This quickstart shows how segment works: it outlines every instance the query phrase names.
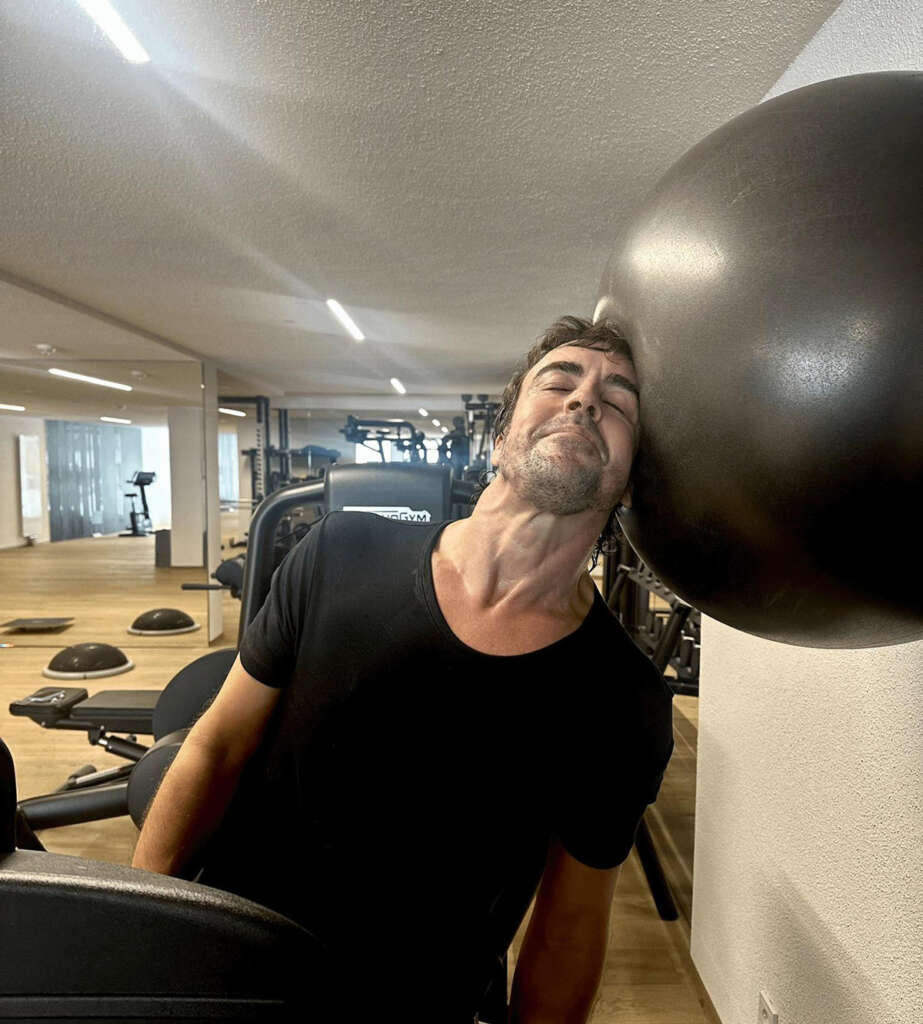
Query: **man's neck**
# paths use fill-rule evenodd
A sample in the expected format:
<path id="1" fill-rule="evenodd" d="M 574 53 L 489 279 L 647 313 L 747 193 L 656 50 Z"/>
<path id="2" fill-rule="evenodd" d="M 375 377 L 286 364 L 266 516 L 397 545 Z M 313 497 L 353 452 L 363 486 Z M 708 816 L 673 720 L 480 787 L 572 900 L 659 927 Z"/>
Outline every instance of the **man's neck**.
<path id="1" fill-rule="evenodd" d="M 451 524 L 442 532 L 436 552 L 437 557 L 449 563 L 459 577 L 470 600 L 477 606 L 485 609 L 506 606 L 510 611 L 538 609 L 568 613 L 585 606 L 590 593 L 586 570 L 588 557 L 607 519 L 607 513 L 596 511 L 564 516 L 541 512 L 521 501 L 504 478 L 498 475 L 481 496 L 471 516 Z"/>

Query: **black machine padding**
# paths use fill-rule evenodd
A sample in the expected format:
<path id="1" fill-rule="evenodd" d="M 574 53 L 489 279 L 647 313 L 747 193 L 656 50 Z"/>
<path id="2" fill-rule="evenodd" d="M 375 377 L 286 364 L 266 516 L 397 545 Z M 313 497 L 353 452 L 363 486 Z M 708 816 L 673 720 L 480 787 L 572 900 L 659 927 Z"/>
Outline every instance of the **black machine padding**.
<path id="1" fill-rule="evenodd" d="M 304 1020 L 324 1020 L 320 987 L 325 975 L 320 944 L 307 931 L 281 915 L 231 894 L 189 882 L 121 866 L 47 853 L 17 851 L 0 855 L 0 950 L 0 1019 L 70 1020 L 78 1016 L 95 1020 L 292 1020 Z"/>
<path id="2" fill-rule="evenodd" d="M 38 689 L 28 696 L 10 703 L 9 710 L 12 715 L 30 718 L 38 724 L 53 727 L 54 723 L 62 719 L 69 718 L 74 707 L 87 699 L 87 689 L 58 686 L 46 686 Z"/>
<path id="3" fill-rule="evenodd" d="M 126 732 L 138 734 L 152 734 L 152 721 L 155 707 L 161 692 L 157 690 L 106 690 L 98 692 L 73 708 L 71 718 L 75 721 L 91 726 L 96 725 L 114 732 Z"/>
<path id="4" fill-rule="evenodd" d="M 452 477 L 443 466 L 394 463 L 383 464 L 339 465 L 330 469 L 326 476 L 325 506 L 327 511 L 338 511 L 350 508 L 371 511 L 401 520 L 420 522 L 438 522 L 450 519 Z"/>
<path id="5" fill-rule="evenodd" d="M 4 742 L 0 739 L 0 856 L 15 850 L 15 829 L 17 796 L 14 765 L 10 751 Z"/>
<path id="6" fill-rule="evenodd" d="M 211 701 L 222 685 L 236 658 L 236 649 L 225 648 L 209 652 L 196 659 L 177 673 L 164 689 L 153 712 L 152 733 L 157 740 L 175 731 L 191 726 Z"/>

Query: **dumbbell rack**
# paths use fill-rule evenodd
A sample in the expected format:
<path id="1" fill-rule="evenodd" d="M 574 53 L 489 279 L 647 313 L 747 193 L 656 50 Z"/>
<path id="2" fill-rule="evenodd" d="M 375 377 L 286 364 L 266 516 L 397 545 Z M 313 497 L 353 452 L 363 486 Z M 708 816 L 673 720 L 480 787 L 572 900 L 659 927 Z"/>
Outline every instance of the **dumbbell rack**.
<path id="1" fill-rule="evenodd" d="M 610 608 L 618 615 L 636 642 L 663 674 L 670 667 L 675 673 L 675 677 L 664 675 L 664 679 L 674 693 L 697 696 L 701 637 L 701 614 L 670 591 L 654 573 L 643 565 L 619 564 L 606 596 Z M 661 599 L 667 607 L 652 607 L 650 599 L 652 595 Z M 624 601 L 627 584 L 633 584 L 630 601 Z"/>
<path id="2" fill-rule="evenodd" d="M 631 564 L 607 555 L 604 576 L 604 592 L 607 603 L 645 654 L 650 658 L 674 693 L 698 696 L 698 674 L 701 627 L 701 614 L 670 591 L 654 573 L 642 564 Z M 653 899 L 662 920 L 677 920 L 678 913 L 646 822 L 642 816 L 636 836 L 635 845 Z M 621 552 L 629 560 L 637 557 L 626 545 Z M 652 607 L 652 595 L 664 602 L 666 607 Z M 676 678 L 663 674 L 669 666 L 676 672 Z"/>

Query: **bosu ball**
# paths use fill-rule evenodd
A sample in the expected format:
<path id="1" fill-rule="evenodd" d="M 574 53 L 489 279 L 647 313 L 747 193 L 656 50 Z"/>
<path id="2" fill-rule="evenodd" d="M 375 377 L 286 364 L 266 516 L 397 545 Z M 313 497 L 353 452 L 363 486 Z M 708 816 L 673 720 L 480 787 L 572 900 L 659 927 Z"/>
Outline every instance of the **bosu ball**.
<path id="1" fill-rule="evenodd" d="M 118 647 L 102 643 L 88 642 L 73 645 L 59 651 L 41 673 L 46 677 L 56 679 L 80 679 L 99 678 L 123 673 L 133 668 L 134 664 Z"/>
<path id="2" fill-rule="evenodd" d="M 185 611 L 172 608 L 157 608 L 145 612 L 138 616 L 128 630 L 129 634 L 142 635 L 172 635 L 191 632 L 200 628 L 200 624 L 196 623 Z"/>

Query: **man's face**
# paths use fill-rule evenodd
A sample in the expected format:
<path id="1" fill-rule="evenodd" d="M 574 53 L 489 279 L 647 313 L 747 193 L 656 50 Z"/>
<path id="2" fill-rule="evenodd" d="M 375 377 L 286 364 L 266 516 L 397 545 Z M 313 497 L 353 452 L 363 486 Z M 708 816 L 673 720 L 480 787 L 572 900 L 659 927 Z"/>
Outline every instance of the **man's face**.
<path id="1" fill-rule="evenodd" d="M 599 350 L 564 344 L 546 354 L 525 376 L 509 427 L 494 449 L 493 463 L 521 496 L 542 511 L 564 516 L 590 510 L 609 511 L 623 498 L 628 485 L 639 419 L 637 381 L 631 360 Z"/>

